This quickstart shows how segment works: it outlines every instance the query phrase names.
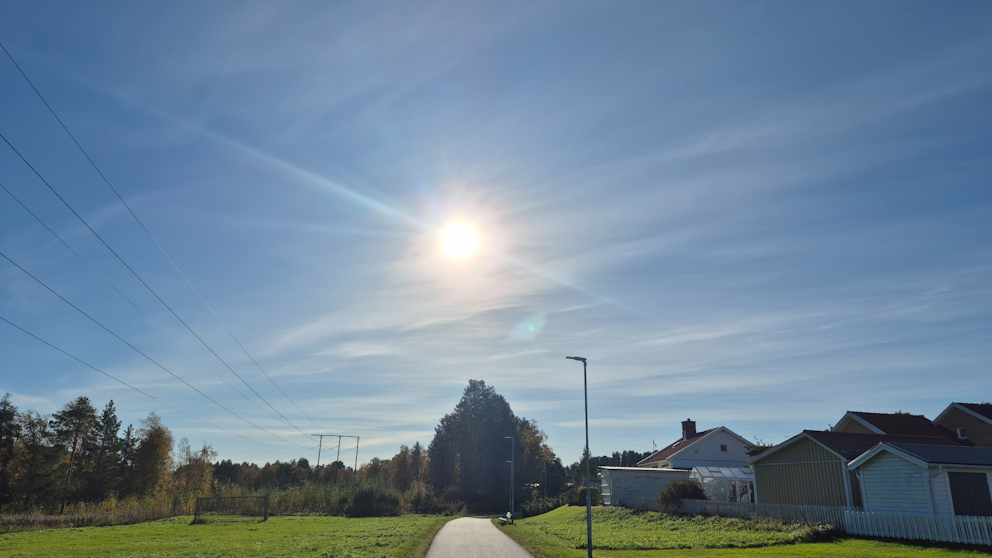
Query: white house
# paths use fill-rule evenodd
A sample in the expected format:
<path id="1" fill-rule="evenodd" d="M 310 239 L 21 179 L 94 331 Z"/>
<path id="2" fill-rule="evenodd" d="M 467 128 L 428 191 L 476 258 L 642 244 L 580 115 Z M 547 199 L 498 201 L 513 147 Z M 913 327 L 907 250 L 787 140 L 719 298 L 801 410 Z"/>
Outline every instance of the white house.
<path id="1" fill-rule="evenodd" d="M 681 439 L 658 451 L 637 463 L 637 467 L 690 470 L 695 467 L 703 466 L 712 467 L 741 467 L 749 458 L 746 452 L 753 444 L 730 430 L 723 426 L 697 433 L 695 421 L 687 420 L 682 423 L 683 435 Z"/>
<path id="2" fill-rule="evenodd" d="M 688 479 L 694 467 L 740 468 L 748 458 L 746 451 L 752 444 L 725 427 L 714 428 L 703 432 L 696 432 L 696 423 L 689 419 L 682 423 L 683 434 L 682 438 L 638 462 L 636 467 L 601 467 L 603 500 L 605 505 L 616 505 L 620 503 L 631 506 L 640 505 L 650 507 L 658 493 L 673 480 Z"/>
<path id="3" fill-rule="evenodd" d="M 895 442 L 882 442 L 849 463 L 848 468 L 858 476 L 864 509 L 868 512 L 937 515 L 992 516 L 992 448 L 919 444 Z"/>

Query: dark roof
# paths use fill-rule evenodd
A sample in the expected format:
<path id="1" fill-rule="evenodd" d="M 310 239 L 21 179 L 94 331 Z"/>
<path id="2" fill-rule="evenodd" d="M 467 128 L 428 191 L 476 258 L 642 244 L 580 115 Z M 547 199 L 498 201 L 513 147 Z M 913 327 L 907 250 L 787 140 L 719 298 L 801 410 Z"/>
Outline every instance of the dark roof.
<path id="1" fill-rule="evenodd" d="M 939 436 L 956 439 L 956 435 L 943 426 L 934 425 L 931 420 L 922 415 L 880 413 L 860 412 L 850 412 L 872 425 L 887 435 L 906 436 Z"/>
<path id="2" fill-rule="evenodd" d="M 841 432 L 804 430 L 805 434 L 849 460 L 853 460 L 881 442 L 892 443 L 902 442 L 907 443 L 952 446 L 960 446 L 953 440 L 939 436 L 896 436 L 872 434 L 861 434 Z"/>
<path id="3" fill-rule="evenodd" d="M 957 403 L 957 404 L 970 410 L 982 416 L 992 420 L 992 403 L 983 403 L 979 404 L 971 403 Z"/>
<path id="4" fill-rule="evenodd" d="M 964 465 L 992 466 L 992 448 L 984 447 L 971 447 L 890 442 L 889 445 L 928 463 Z"/>
<path id="5" fill-rule="evenodd" d="M 641 460 L 635 465 L 640 466 L 666 460 L 673 455 L 704 436 L 716 430 L 715 428 L 698 433 L 694 436 L 687 439 L 681 439 Z"/>

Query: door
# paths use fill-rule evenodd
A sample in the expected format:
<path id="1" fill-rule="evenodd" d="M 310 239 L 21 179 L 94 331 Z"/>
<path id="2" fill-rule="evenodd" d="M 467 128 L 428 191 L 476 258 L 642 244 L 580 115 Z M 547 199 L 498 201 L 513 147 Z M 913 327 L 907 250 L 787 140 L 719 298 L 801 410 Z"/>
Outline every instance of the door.
<path id="1" fill-rule="evenodd" d="M 954 511 L 955 515 L 980 516 L 992 516 L 992 499 L 986 473 L 964 473 L 948 472 Z"/>

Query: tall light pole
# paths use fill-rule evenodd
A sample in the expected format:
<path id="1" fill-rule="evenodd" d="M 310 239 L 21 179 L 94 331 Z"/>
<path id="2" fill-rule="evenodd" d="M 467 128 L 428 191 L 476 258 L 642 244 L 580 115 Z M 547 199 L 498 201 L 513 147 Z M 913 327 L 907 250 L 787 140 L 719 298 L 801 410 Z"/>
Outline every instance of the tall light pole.
<path id="1" fill-rule="evenodd" d="M 511 520 L 514 509 L 514 490 L 515 482 L 514 478 L 515 462 L 515 445 L 513 437 L 508 436 L 504 438 L 510 440 L 511 448 L 511 461 L 509 462 L 511 465 L 510 494 L 510 508 Z"/>
<path id="2" fill-rule="evenodd" d="M 590 481 L 591 477 L 590 468 L 590 463 L 591 455 L 589 449 L 588 409 L 587 369 L 587 359 L 582 357 L 568 356 L 565 358 L 582 362 L 583 366 L 584 393 L 585 407 L 585 426 L 586 444 L 585 449 L 587 470 L 586 485 L 587 499 L 586 497 L 587 509 L 587 540 L 588 558 L 593 558 L 592 543 L 591 504 L 591 494 Z"/>

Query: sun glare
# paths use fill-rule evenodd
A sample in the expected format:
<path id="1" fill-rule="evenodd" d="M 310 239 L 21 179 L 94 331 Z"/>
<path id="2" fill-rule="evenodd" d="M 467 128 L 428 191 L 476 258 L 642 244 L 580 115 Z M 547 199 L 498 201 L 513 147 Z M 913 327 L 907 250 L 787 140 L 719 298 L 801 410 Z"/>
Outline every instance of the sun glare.
<path id="1" fill-rule="evenodd" d="M 445 247 L 449 254 L 455 257 L 464 257 L 470 255 L 475 248 L 477 243 L 477 239 L 475 234 L 468 226 L 461 224 L 456 224 L 450 228 L 445 235 L 444 240 Z"/>

